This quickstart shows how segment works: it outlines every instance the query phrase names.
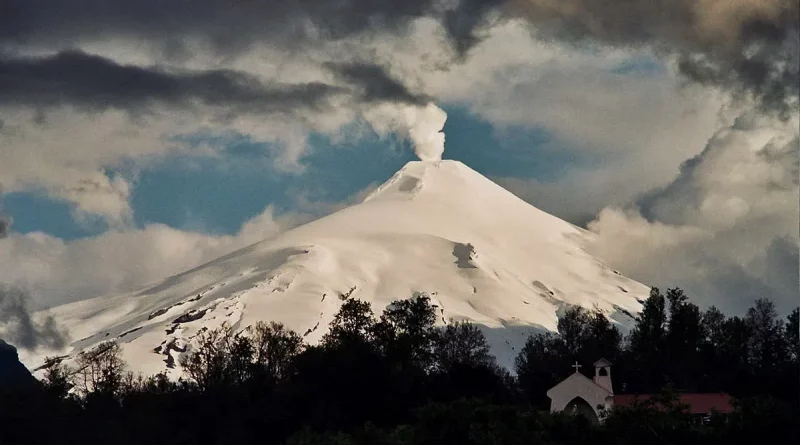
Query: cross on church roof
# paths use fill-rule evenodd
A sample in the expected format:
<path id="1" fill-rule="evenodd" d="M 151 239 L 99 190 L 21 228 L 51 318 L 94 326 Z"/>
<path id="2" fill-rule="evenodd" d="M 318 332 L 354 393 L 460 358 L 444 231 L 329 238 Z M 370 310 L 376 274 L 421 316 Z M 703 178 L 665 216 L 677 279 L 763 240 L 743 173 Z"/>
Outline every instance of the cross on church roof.
<path id="1" fill-rule="evenodd" d="M 577 361 L 576 361 L 574 365 L 571 365 L 571 367 L 575 368 L 575 372 L 578 373 L 578 368 L 579 368 L 583 366 L 579 365 Z"/>

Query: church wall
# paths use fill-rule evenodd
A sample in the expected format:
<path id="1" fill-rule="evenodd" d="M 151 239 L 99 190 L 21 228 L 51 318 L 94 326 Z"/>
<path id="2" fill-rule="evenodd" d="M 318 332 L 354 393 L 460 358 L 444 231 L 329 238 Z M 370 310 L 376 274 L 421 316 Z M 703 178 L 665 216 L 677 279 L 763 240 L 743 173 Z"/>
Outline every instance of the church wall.
<path id="1" fill-rule="evenodd" d="M 579 397 L 585 400 L 592 408 L 597 416 L 600 417 L 600 412 L 598 405 L 608 409 L 613 408 L 613 396 L 607 391 L 600 387 L 590 380 L 579 374 L 573 374 L 573 376 L 569 377 L 553 388 L 547 394 L 551 399 L 551 412 L 558 412 L 563 411 L 566 407 L 574 398 Z"/>

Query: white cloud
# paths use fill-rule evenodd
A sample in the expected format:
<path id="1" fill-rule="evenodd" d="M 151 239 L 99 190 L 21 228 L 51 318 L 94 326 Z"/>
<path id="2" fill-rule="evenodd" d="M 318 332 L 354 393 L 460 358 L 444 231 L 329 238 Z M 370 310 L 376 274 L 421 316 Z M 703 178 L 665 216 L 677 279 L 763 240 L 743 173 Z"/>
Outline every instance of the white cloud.
<path id="1" fill-rule="evenodd" d="M 674 97 L 678 90 L 669 80 L 612 76 L 607 71 L 633 55 L 622 51 L 589 52 L 566 46 L 536 42 L 524 22 L 511 21 L 487 31 L 488 38 L 472 51 L 465 64 L 449 66 L 452 54 L 439 23 L 421 18 L 408 38 L 364 39 L 356 38 L 327 43 L 301 53 L 261 44 L 242 54 L 220 56 L 194 42 L 186 57 L 166 61 L 152 48 L 120 39 L 81 44 L 85 51 L 114 59 L 117 63 L 145 66 L 158 65 L 200 70 L 225 68 L 243 71 L 269 82 L 338 82 L 334 75 L 324 68 L 324 63 L 372 60 L 389 65 L 393 74 L 417 91 L 428 93 L 442 101 L 469 103 L 474 112 L 500 126 L 519 124 L 543 126 L 562 141 L 580 149 L 613 153 L 638 151 L 645 144 L 652 154 L 661 157 L 647 161 L 670 164 L 659 172 L 675 168 L 680 160 L 690 155 L 685 147 L 700 147 L 696 140 L 686 141 L 687 137 L 703 136 L 703 131 L 673 131 L 685 123 L 697 128 L 708 121 L 708 113 L 692 114 L 699 100 Z M 386 115 L 386 105 L 374 107 L 342 99 L 331 108 L 298 116 L 275 116 L 227 115 L 225 110 L 200 107 L 180 111 L 154 108 L 136 117 L 116 110 L 87 114 L 68 108 L 44 110 L 4 109 L 3 137 L 0 141 L 5 160 L 0 167 L 0 183 L 8 192 L 36 188 L 74 204 L 79 214 L 97 214 L 117 225 L 131 214 L 128 199 L 133 182 L 106 178 L 103 171 L 127 160 L 142 164 L 149 159 L 188 148 L 169 140 L 169 136 L 200 131 L 237 131 L 257 141 L 278 143 L 271 157 L 278 168 L 302 172 L 302 158 L 307 150 L 307 133 L 312 130 L 335 136 L 362 113 L 380 133 L 382 120 L 368 117 Z M 654 184 L 653 178 L 669 179 L 650 168 L 639 174 L 650 182 L 638 186 L 644 189 Z M 649 143 L 664 140 L 667 134 L 682 136 L 670 148 Z M 219 147 L 205 146 L 195 148 L 194 154 L 217 156 Z M 89 190 L 80 184 L 95 183 Z M 626 177 L 626 183 L 638 182 Z M 394 114 L 404 114 L 400 107 Z"/>
<path id="2" fill-rule="evenodd" d="M 278 169 L 299 173 L 303 171 L 302 157 L 308 152 L 307 139 L 309 132 L 318 132 L 335 137 L 343 132 L 345 127 L 364 113 L 375 115 L 395 106 L 394 114 L 406 114 L 408 105 L 364 103 L 345 94 L 331 97 L 329 106 L 318 109 L 276 111 L 268 114 L 194 104 L 183 109 L 152 104 L 145 110 L 130 112 L 108 109 L 89 112 L 68 106 L 35 109 L 19 106 L 0 107 L 0 152 L 4 154 L 0 167 L 0 186 L 7 192 L 36 190 L 72 204 L 79 218 L 98 216 L 117 227 L 130 220 L 132 213 L 129 202 L 136 178 L 108 177 L 104 173 L 124 163 L 142 167 L 151 160 L 178 152 L 192 151 L 194 156 L 219 156 L 221 147 L 206 143 L 191 147 L 173 139 L 174 135 L 198 133 L 237 133 L 247 135 L 255 142 L 271 143 L 265 157 Z M 237 55 L 220 56 L 199 45 L 183 58 L 166 61 L 150 48 L 119 39 L 113 39 L 106 42 L 83 43 L 79 49 L 112 60 L 116 63 L 147 67 L 155 66 L 200 71 L 214 69 L 237 70 L 260 79 L 267 84 L 298 84 L 314 82 L 342 86 L 341 81 L 323 65 L 328 62 L 362 61 L 367 45 L 356 40 L 334 44 L 341 50 L 347 46 L 346 57 L 339 57 L 324 47 L 299 54 L 285 49 L 261 46 Z M 411 138 L 411 128 L 403 128 L 407 123 L 403 121 L 394 126 L 406 137 Z"/>
<path id="3" fill-rule="evenodd" d="M 54 195 L 75 204 L 78 220 L 96 215 L 101 215 L 113 226 L 129 225 L 132 217 L 132 211 L 129 205 L 130 183 L 118 174 L 111 178 L 99 172 L 94 172 L 87 177 L 82 178 L 74 186 L 64 189 L 56 190 Z"/>
<path id="4" fill-rule="evenodd" d="M 175 141 L 172 137 L 180 134 L 232 132 L 249 135 L 254 142 L 274 143 L 278 147 L 274 153 L 265 153 L 265 159 L 274 159 L 274 167 L 290 171 L 300 171 L 299 158 L 305 153 L 307 132 L 316 127 L 308 123 L 277 116 L 271 119 L 245 115 L 227 119 L 217 109 L 201 108 L 176 113 L 166 109 L 153 108 L 146 114 L 132 116 L 124 112 L 111 110 L 89 114 L 67 107 L 38 111 L 16 108 L 0 109 L 3 118 L 0 127 L 0 185 L 4 192 L 41 191 L 53 198 L 72 204 L 78 218 L 101 217 L 113 227 L 119 227 L 130 221 L 133 212 L 129 202 L 136 178 L 125 178 L 118 175 L 110 177 L 106 172 L 125 163 L 143 169 L 150 161 L 172 154 L 191 152 L 195 156 L 219 156 L 223 147 L 207 144 L 191 147 L 187 144 Z M 349 122 L 354 116 L 339 112 L 335 117 L 325 116 L 323 128 L 329 129 Z"/>
<path id="5" fill-rule="evenodd" d="M 784 312 L 797 305 L 798 285 L 798 205 L 799 201 L 797 157 L 800 152 L 797 117 L 787 124 L 777 123 L 751 113 L 744 113 L 731 125 L 718 131 L 709 141 L 702 153 L 686 162 L 675 180 L 665 187 L 647 194 L 638 201 L 638 206 L 625 209 L 606 208 L 588 227 L 599 235 L 593 250 L 602 258 L 634 278 L 652 285 L 686 288 L 703 306 L 713 304 L 726 310 L 740 313 L 758 297 L 772 298 Z"/>
<path id="6" fill-rule="evenodd" d="M 413 38 L 375 46 L 377 57 L 393 61 L 395 70 L 427 92 L 443 101 L 467 105 L 471 112 L 493 124 L 499 137 L 519 127 L 544 129 L 554 137 L 552 143 L 535 148 L 545 156 L 558 151 L 571 153 L 577 161 L 551 182 L 522 178 L 493 178 L 525 199 L 547 211 L 570 220 L 584 222 L 606 205 L 623 205 L 645 191 L 667 184 L 677 175 L 680 163 L 699 152 L 721 123 L 719 113 L 725 98 L 710 90 L 683 84 L 667 60 L 664 72 L 615 73 L 614 69 L 627 63 L 652 63 L 652 55 L 646 52 L 577 47 L 535 40 L 525 22 L 511 21 L 491 29 L 488 38 L 472 50 L 465 64 L 437 70 L 437 62 L 448 60 L 447 49 L 432 22 L 419 21 Z M 489 152 L 498 147 L 483 148 Z"/>
<path id="7" fill-rule="evenodd" d="M 138 288 L 146 284 L 186 270 L 234 250 L 275 235 L 308 219 L 308 215 L 296 214 L 275 216 L 271 206 L 244 223 L 237 234 L 218 236 L 176 229 L 160 224 L 152 224 L 137 230 L 113 230 L 91 238 L 67 241 L 43 233 L 13 234 L 0 240 L 0 282 L 22 287 L 32 296 L 34 305 L 41 308 L 101 295 L 114 294 Z"/>
<path id="8" fill-rule="evenodd" d="M 130 184 L 121 177 L 109 178 L 103 171 L 103 166 L 112 165 L 128 156 L 146 156 L 167 150 L 157 136 L 159 125 L 158 120 L 146 118 L 141 127 L 134 124 L 122 113 L 112 112 L 90 115 L 75 112 L 67 109 L 49 112 L 45 114 L 30 110 L 14 109 L 2 109 L 3 123 L 0 133 L 0 150 L 2 157 L 0 164 L 0 184 L 5 192 L 25 190 L 42 190 L 51 196 L 74 204 L 77 214 L 83 216 L 90 214 L 102 216 L 114 225 L 118 225 L 126 221 L 131 215 L 128 199 L 130 194 Z M 153 125 L 148 131 L 147 125 Z"/>
<path id="9" fill-rule="evenodd" d="M 595 159 L 595 164 L 570 170 L 549 184 L 517 178 L 495 178 L 520 196 L 559 216 L 582 221 L 606 206 L 624 207 L 646 191 L 665 187 L 662 192 L 651 194 L 642 209 L 604 210 L 591 227 L 601 235 L 596 252 L 626 273 L 649 283 L 685 287 L 707 302 L 720 301 L 740 309 L 745 292 L 732 296 L 736 288 L 775 292 L 781 297 L 797 291 L 796 269 L 777 267 L 797 243 L 797 193 L 784 188 L 796 174 L 784 160 L 797 156 L 756 136 L 787 131 L 762 122 L 746 126 L 744 118 L 735 126 L 717 133 L 724 98 L 709 90 L 681 85 L 671 66 L 666 73 L 616 75 L 611 70 L 626 61 L 650 56 L 643 52 L 580 48 L 534 40 L 524 22 L 510 21 L 487 31 L 487 39 L 472 50 L 464 64 L 454 66 L 440 26 L 426 19 L 416 21 L 414 33 L 403 38 L 341 40 L 299 53 L 263 46 L 224 59 L 198 47 L 171 64 L 187 69 L 230 68 L 279 82 L 335 81 L 323 63 L 371 60 L 390 65 L 392 73 L 412 88 L 444 102 L 464 104 L 501 131 L 512 126 L 539 127 L 551 132 L 558 143 L 545 149 L 566 151 Z M 355 118 L 377 110 L 344 101 L 332 109 L 299 117 L 230 115 L 208 108 L 182 112 L 160 110 L 134 117 L 111 111 L 89 115 L 66 109 L 51 109 L 44 115 L 28 110 L 2 110 L 0 184 L 6 191 L 41 189 L 74 205 L 78 215 L 98 214 L 110 221 L 124 221 L 132 213 L 127 200 L 136 180 L 107 177 L 103 169 L 130 160 L 142 166 L 147 160 L 189 148 L 167 140 L 170 135 L 200 131 L 237 131 L 257 141 L 280 142 L 275 158 L 279 168 L 301 171 L 309 130 L 336 136 Z M 0 280 L 28 284 L 47 302 L 115 292 L 199 263 L 248 239 L 246 225 L 236 237 L 219 237 L 179 231 L 162 226 L 149 226 L 141 230 L 117 230 L 93 239 L 67 243 L 39 233 L 0 240 Z M 145 65 L 165 62 L 134 44 L 115 41 L 83 47 L 86 51 L 114 57 L 118 62 Z M 195 154 L 218 156 L 218 146 L 195 147 Z M 701 153 L 691 166 L 679 172 L 680 163 Z M 110 253 L 131 250 L 131 257 Z M 87 180 L 97 186 L 81 187 Z"/>
<path id="10" fill-rule="evenodd" d="M 191 229 L 177 229 L 161 224 L 150 224 L 140 229 L 122 227 L 93 237 L 68 241 L 40 232 L 21 234 L 12 233 L 5 238 L 0 238 L 0 283 L 21 288 L 33 299 L 30 303 L 38 309 L 104 295 L 112 295 L 134 290 L 205 263 L 235 250 L 277 235 L 296 226 L 362 201 L 378 184 L 373 183 L 340 202 L 323 201 L 301 194 L 294 197 L 296 211 L 276 215 L 271 205 L 243 223 L 237 233 L 230 235 L 214 235 Z M 187 226 L 203 228 L 202 221 Z"/>

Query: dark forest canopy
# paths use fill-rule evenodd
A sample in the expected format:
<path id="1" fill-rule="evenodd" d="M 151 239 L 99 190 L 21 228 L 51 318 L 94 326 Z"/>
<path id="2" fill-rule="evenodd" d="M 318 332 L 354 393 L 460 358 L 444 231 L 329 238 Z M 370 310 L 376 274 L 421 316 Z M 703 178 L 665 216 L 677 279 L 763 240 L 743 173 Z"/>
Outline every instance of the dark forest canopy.
<path id="1" fill-rule="evenodd" d="M 572 308 L 559 320 L 558 333 L 531 336 L 517 358 L 514 376 L 497 365 L 480 328 L 460 321 L 436 327 L 435 308 L 426 294 L 392 303 L 376 318 L 369 303 L 346 297 L 320 345 L 305 345 L 300 336 L 278 323 L 260 323 L 238 332 L 229 326 L 203 332 L 195 349 L 182 361 L 187 377 L 175 383 L 162 375 L 142 377 L 127 372 L 117 344 L 110 342 L 80 354 L 73 369 L 53 361 L 41 383 L 24 388 L 14 386 L 0 393 L 0 443 L 99 443 L 136 444 L 175 443 L 346 444 L 381 444 L 680 443 L 750 443 L 768 436 L 779 443 L 795 443 L 798 438 L 798 309 L 783 321 L 769 300 L 758 299 L 744 317 L 728 317 L 714 308 L 700 311 L 680 289 L 653 289 L 627 338 L 601 312 Z M 649 405 L 613 409 L 602 425 L 592 425 L 580 417 L 550 413 L 545 391 L 567 376 L 574 361 L 587 366 L 602 356 L 612 362 L 615 393 L 660 393 L 665 410 Z M 678 391 L 727 392 L 737 398 L 735 412 L 724 418 L 715 416 L 708 425 L 698 425 L 676 401 Z"/>

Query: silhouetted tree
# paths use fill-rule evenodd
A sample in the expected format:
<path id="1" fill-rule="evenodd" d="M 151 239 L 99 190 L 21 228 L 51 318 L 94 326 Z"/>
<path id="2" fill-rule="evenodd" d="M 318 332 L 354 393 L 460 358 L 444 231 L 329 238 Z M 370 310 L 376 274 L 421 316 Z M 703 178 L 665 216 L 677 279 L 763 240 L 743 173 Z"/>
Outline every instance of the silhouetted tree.
<path id="1" fill-rule="evenodd" d="M 557 325 L 557 330 L 569 359 L 577 359 L 584 344 L 587 336 L 587 330 L 590 318 L 586 310 L 578 306 L 574 306 L 566 310 L 563 316 L 559 318 Z"/>
<path id="2" fill-rule="evenodd" d="M 123 385 L 125 363 L 121 358 L 121 350 L 118 344 L 112 340 L 100 344 L 89 351 L 80 353 L 77 357 L 76 362 L 77 369 L 74 373 L 74 382 L 77 389 L 83 394 L 97 393 L 98 395 L 117 396 Z"/>
<path id="3" fill-rule="evenodd" d="M 50 397 L 59 400 L 67 397 L 70 390 L 74 387 L 73 378 L 71 370 L 57 359 L 48 357 L 44 360 L 47 365 L 43 380 L 44 388 Z"/>
<path id="4" fill-rule="evenodd" d="M 644 302 L 642 311 L 629 335 L 628 355 L 632 366 L 630 376 L 631 390 L 649 392 L 655 392 L 663 386 L 664 377 L 667 329 L 667 316 L 665 298 L 658 288 L 651 289 L 649 298 Z"/>
<path id="5" fill-rule="evenodd" d="M 665 297 L 655 290 L 625 347 L 620 351 L 620 333 L 602 312 L 573 309 L 562 314 L 561 335 L 541 334 L 530 337 L 516 359 L 517 381 L 496 365 L 481 330 L 464 322 L 435 328 L 432 304 L 422 294 L 389 305 L 376 322 L 368 304 L 346 297 L 331 325 L 333 332 L 320 345 L 304 346 L 298 335 L 279 324 L 260 323 L 239 333 L 227 325 L 212 331 L 202 331 L 184 360 L 190 380 L 171 381 L 166 374 L 136 378 L 126 371 L 115 343 L 107 343 L 76 357 L 76 370 L 50 362 L 45 381 L 8 393 L 0 390 L 0 444 L 35 443 L 111 443 L 123 445 L 149 443 L 221 443 L 407 445 L 454 443 L 463 444 L 592 444 L 639 445 L 643 443 L 730 444 L 769 440 L 775 443 L 797 443 L 800 414 L 797 355 L 798 310 L 781 322 L 769 301 L 758 301 L 745 317 L 726 317 L 713 307 L 700 314 L 680 290 L 670 289 Z M 587 371 L 598 356 L 614 360 L 616 391 L 622 392 L 618 376 L 632 376 L 628 369 L 650 369 L 658 378 L 680 376 L 690 385 L 728 392 L 738 398 L 733 416 L 714 416 L 702 426 L 692 420 L 672 390 L 637 406 L 612 410 L 603 425 L 593 425 L 582 417 L 548 412 L 547 390 L 570 373 L 571 362 L 578 359 Z M 655 394 L 663 389 L 656 379 L 633 382 Z M 76 395 L 65 396 L 75 373 Z M 669 367 L 655 367 L 653 362 L 669 358 Z M 670 357 L 654 357 L 652 349 Z M 519 388 L 527 397 L 517 398 Z M 701 360 L 692 364 L 693 353 Z"/>
<path id="6" fill-rule="evenodd" d="M 800 308 L 795 308 L 787 318 L 787 322 L 785 327 L 787 340 L 789 345 L 788 349 L 789 353 L 789 359 L 796 367 L 800 361 Z"/>
<path id="7" fill-rule="evenodd" d="M 797 388 L 797 370 L 793 373 L 795 378 L 790 378 L 785 371 L 790 362 L 789 357 L 789 345 L 784 326 L 784 321 L 778 317 L 774 304 L 768 299 L 758 299 L 747 312 L 745 319 L 748 335 L 747 345 L 749 370 L 751 375 L 751 387 L 744 392 L 751 395 L 768 393 L 779 394 L 782 389 Z M 786 399 L 786 395 L 781 395 L 780 398 Z"/>
<path id="8" fill-rule="evenodd" d="M 584 363 L 592 363 L 600 358 L 605 358 L 615 363 L 620 355 L 621 351 L 622 335 L 618 328 L 612 324 L 606 316 L 600 310 L 596 310 L 588 316 L 584 339 L 580 349 L 580 357 Z"/>
<path id="9" fill-rule="evenodd" d="M 634 445 L 645 443 L 681 444 L 707 443 L 700 441 L 702 431 L 689 414 L 688 407 L 680 403 L 678 395 L 674 390 L 666 389 L 657 393 L 654 397 L 627 407 L 617 407 L 608 412 L 604 420 L 601 433 L 604 440 L 600 441 L 617 445 Z"/>
<path id="10" fill-rule="evenodd" d="M 351 428 L 369 421 L 382 421 L 394 413 L 390 406 L 403 404 L 404 399 L 395 397 L 396 379 L 391 366 L 381 351 L 374 334 L 376 322 L 369 303 L 348 297 L 330 323 L 330 331 L 324 335 L 320 345 L 307 347 L 296 359 L 296 373 L 288 382 L 299 415 L 307 419 L 308 424 L 316 428 L 328 429 L 338 425 Z"/>
<path id="11" fill-rule="evenodd" d="M 736 396 L 744 396 L 750 393 L 749 387 L 752 381 L 749 356 L 750 352 L 748 348 L 750 331 L 744 319 L 735 316 L 727 319 L 724 325 L 724 337 L 722 342 L 718 347 L 718 363 L 725 366 L 716 377 L 725 380 L 724 389 Z"/>
<path id="12" fill-rule="evenodd" d="M 667 291 L 666 297 L 669 302 L 669 318 L 667 323 L 666 350 L 668 379 L 678 388 L 687 391 L 696 391 L 696 377 L 701 371 L 699 352 L 703 336 L 700 310 L 696 305 L 690 302 L 682 290 L 674 288 Z"/>
<path id="13" fill-rule="evenodd" d="M 701 319 L 702 327 L 701 331 L 704 335 L 704 341 L 714 347 L 719 347 L 725 343 L 726 333 L 726 326 L 725 328 L 726 319 L 725 315 L 715 307 L 711 306 L 703 313 Z"/>
<path id="14" fill-rule="evenodd" d="M 328 346 L 333 346 L 344 343 L 350 342 L 369 343 L 372 338 L 371 334 L 375 323 L 374 315 L 369 303 L 357 299 L 347 298 L 336 314 L 330 324 L 329 331 L 323 337 L 322 344 Z"/>
<path id="15" fill-rule="evenodd" d="M 422 370 L 428 370 L 432 363 L 432 350 L 435 333 L 434 327 L 436 319 L 435 309 L 431 303 L 430 297 L 424 293 L 414 294 L 410 299 L 395 301 L 386 307 L 382 314 L 378 323 L 374 325 L 371 331 L 383 353 L 391 360 L 404 366 L 412 366 Z"/>
<path id="16" fill-rule="evenodd" d="M 728 325 L 725 315 L 715 307 L 711 306 L 701 314 L 701 329 L 702 337 L 699 347 L 699 369 L 696 375 L 698 391 L 711 392 L 721 392 L 725 388 L 729 388 L 729 381 L 728 376 L 733 375 L 739 366 L 738 358 L 727 349 L 728 337 Z"/>
<path id="17" fill-rule="evenodd" d="M 282 380 L 288 377 L 295 357 L 303 350 L 303 342 L 301 337 L 293 331 L 288 329 L 281 323 L 272 322 L 268 324 L 264 322 L 258 322 L 252 330 L 252 339 L 254 351 L 254 362 L 263 367 L 269 377 L 275 380 Z"/>
<path id="18" fill-rule="evenodd" d="M 531 403 L 541 408 L 549 408 L 549 401 L 545 392 L 559 381 L 564 378 L 564 373 L 569 371 L 567 359 L 561 353 L 564 349 L 562 340 L 552 333 L 543 333 L 530 336 L 515 360 L 515 368 L 520 388 Z"/>
<path id="19" fill-rule="evenodd" d="M 747 311 L 745 322 L 749 332 L 747 347 L 750 353 L 748 357 L 751 365 L 756 368 L 769 369 L 777 366 L 785 355 L 786 344 L 783 335 L 783 321 L 778 318 L 774 303 L 766 299 L 758 299 L 753 306 Z"/>
<path id="20" fill-rule="evenodd" d="M 762 396 L 736 400 L 734 412 L 726 418 L 724 422 L 718 422 L 713 443 L 724 443 L 747 444 L 758 443 L 767 439 L 772 443 L 790 444 L 800 442 L 800 430 L 797 419 L 800 414 L 796 404 L 792 406 L 775 398 Z M 796 400 L 797 395 L 793 394 L 793 399 Z M 792 378 L 797 379 L 796 372 Z"/>
<path id="21" fill-rule="evenodd" d="M 436 336 L 433 352 L 435 367 L 439 372 L 445 372 L 457 365 L 466 366 L 481 366 L 490 367 L 496 365 L 495 358 L 491 355 L 489 345 L 482 331 L 476 326 L 468 322 L 453 322 L 438 329 Z"/>
<path id="22" fill-rule="evenodd" d="M 206 330 L 198 334 L 195 340 L 197 346 L 181 358 L 181 366 L 188 376 L 202 389 L 221 388 L 245 381 L 248 377 L 253 357 L 254 351 L 251 340 L 246 336 L 236 333 L 232 326 L 226 323 L 219 328 L 212 330 Z"/>

